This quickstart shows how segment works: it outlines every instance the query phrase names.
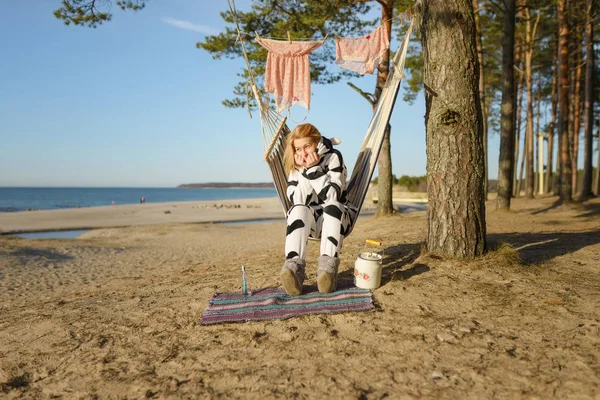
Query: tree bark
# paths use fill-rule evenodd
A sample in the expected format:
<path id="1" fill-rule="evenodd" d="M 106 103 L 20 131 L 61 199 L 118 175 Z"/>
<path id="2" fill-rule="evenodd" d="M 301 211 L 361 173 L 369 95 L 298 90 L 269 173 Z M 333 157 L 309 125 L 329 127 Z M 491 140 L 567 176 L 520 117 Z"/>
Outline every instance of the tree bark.
<path id="1" fill-rule="evenodd" d="M 596 190 L 595 194 L 600 197 L 600 131 L 598 134 L 597 146 L 598 148 L 597 155 L 598 153 L 597 159 L 596 180 L 596 185 L 595 183 Z"/>
<path id="2" fill-rule="evenodd" d="M 561 172 L 559 188 L 559 203 L 572 202 L 572 172 L 571 153 L 568 124 L 569 104 L 569 95 L 568 91 L 569 81 L 569 65 L 568 61 L 569 53 L 568 45 L 569 41 L 569 25 L 567 9 L 567 0 L 557 0 L 557 9 L 559 32 L 559 41 L 558 45 L 559 49 L 558 76 L 559 87 L 558 94 L 559 115 L 558 120 L 558 132 L 560 139 L 559 143 L 560 147 Z"/>
<path id="3" fill-rule="evenodd" d="M 478 58 L 480 78 L 479 79 L 479 93 L 482 113 L 483 131 L 484 158 L 485 162 L 485 177 L 484 186 L 485 200 L 488 201 L 488 191 L 489 171 L 488 162 L 489 164 L 488 153 L 488 132 L 487 111 L 485 97 L 484 60 L 484 56 L 482 44 L 482 33 L 479 21 L 479 15 L 478 11 L 479 5 L 479 0 L 472 0 L 474 11 L 474 17 L 476 33 L 476 46 Z"/>
<path id="4" fill-rule="evenodd" d="M 553 171 L 554 149 L 554 134 L 556 121 L 557 107 L 557 67 L 556 58 L 553 61 L 552 91 L 551 89 L 551 119 L 548 130 L 548 156 L 545 185 L 546 185 L 545 193 L 550 193 L 553 189 L 553 184 L 554 176 Z M 554 56 L 557 57 L 556 51 Z"/>
<path id="5" fill-rule="evenodd" d="M 526 167 L 526 163 L 525 163 L 528 152 L 528 142 L 525 136 L 524 140 L 524 144 L 523 151 L 521 159 L 520 171 L 520 175 L 517 187 L 517 196 L 520 196 L 521 188 L 522 184 L 524 181 L 524 174 Z"/>
<path id="6" fill-rule="evenodd" d="M 520 145 L 520 135 L 521 115 L 522 93 L 520 81 L 520 75 L 519 80 L 515 82 L 515 89 L 518 94 L 516 106 L 516 110 L 513 114 L 516 116 L 513 122 L 515 135 L 514 145 L 513 170 L 513 197 L 517 197 L 520 195 L 519 190 L 520 184 L 518 178 L 518 162 L 521 150 Z"/>
<path id="7" fill-rule="evenodd" d="M 382 146 L 378 162 L 378 197 L 377 216 L 389 215 L 394 212 L 392 197 L 392 174 L 391 151 L 391 146 L 390 137 L 391 127 L 388 123 L 384 137 Z M 375 109 L 388 76 L 389 72 L 389 48 L 381 58 L 378 69 L 377 80 L 374 96 L 374 104 L 373 109 Z M 389 0 L 384 4 L 381 0 L 382 12 L 382 23 L 386 26 L 388 34 L 388 39 L 391 39 L 391 19 L 393 15 L 393 0 Z"/>
<path id="8" fill-rule="evenodd" d="M 544 190 L 543 186 L 540 186 L 540 180 L 543 176 L 543 168 L 540 167 L 540 160 L 543 164 L 543 141 L 540 149 L 540 145 L 539 136 L 543 135 L 540 130 L 541 108 L 541 89 L 541 77 L 539 83 L 538 81 L 537 99 L 536 103 L 537 109 L 535 116 L 536 121 L 534 130 L 533 130 L 536 147 L 535 155 L 536 161 L 535 178 L 535 182 L 534 193 L 544 194 Z"/>
<path id="9" fill-rule="evenodd" d="M 534 198 L 535 179 L 534 174 L 534 133 L 533 128 L 534 124 L 533 105 L 533 88 L 532 69 L 533 47 L 533 42 L 537 25 L 539 21 L 539 11 L 538 16 L 533 28 L 531 22 L 531 18 L 529 6 L 523 0 L 526 28 L 525 33 L 526 37 L 525 40 L 526 44 L 525 57 L 525 76 L 527 95 L 526 130 L 525 138 L 526 138 L 527 160 L 526 165 L 527 179 L 526 192 L 525 194 L 527 198 Z"/>
<path id="10" fill-rule="evenodd" d="M 573 130 L 572 167 L 572 179 L 573 197 L 578 193 L 578 164 L 579 142 L 579 135 L 581 127 L 581 91 L 582 69 L 582 45 L 580 40 L 576 46 L 576 56 L 575 58 L 577 65 L 574 72 L 574 91 L 572 99 L 573 101 L 573 125 L 572 132 Z"/>
<path id="11" fill-rule="evenodd" d="M 386 128 L 378 162 L 378 206 L 376 215 L 377 217 L 392 214 L 394 211 L 393 206 L 392 195 L 393 183 L 392 179 L 391 152 L 390 136 L 391 130 L 391 126 L 389 123 Z"/>
<path id="12" fill-rule="evenodd" d="M 515 144 L 516 148 L 514 162 L 515 166 L 514 167 L 515 181 L 514 196 L 519 198 L 521 190 L 523 178 L 523 162 L 521 162 L 521 173 L 520 177 L 518 176 L 519 170 L 518 165 L 520 152 L 519 151 L 521 131 L 522 113 L 522 108 L 524 88 L 524 74 L 519 71 L 519 78 L 516 87 L 518 97 L 516 110 L 515 127 L 516 137 Z M 526 151 L 526 141 L 524 137 L 523 144 L 523 158 Z M 516 53 L 521 55 L 518 59 L 522 58 L 522 51 Z"/>
<path id="13" fill-rule="evenodd" d="M 471 0 L 429 0 L 423 3 L 421 33 L 424 62 L 424 81 L 426 88 L 426 112 L 427 176 L 429 200 L 428 215 L 427 249 L 432 252 L 459 257 L 474 257 L 484 253 L 486 240 L 483 141 L 482 115 L 478 90 L 479 68 L 476 49 L 474 16 Z"/>
<path id="14" fill-rule="evenodd" d="M 594 75 L 594 65 L 593 32 L 593 17 L 594 9 L 593 0 L 586 0 L 586 25 L 585 29 L 586 57 L 584 118 L 584 133 L 585 137 L 584 150 L 584 172 L 581 196 L 584 199 L 593 196 L 592 187 L 592 175 L 593 171 L 592 162 L 593 149 L 592 145 L 593 141 L 593 131 Z M 600 174 L 600 163 L 598 169 Z M 600 154 L 600 144 L 598 150 Z"/>
<path id="15" fill-rule="evenodd" d="M 515 172 L 515 91 L 514 55 L 515 25 L 515 4 L 514 0 L 506 0 L 503 19 L 504 35 L 502 45 L 503 50 L 502 61 L 502 73 L 503 77 L 501 111 L 501 129 L 499 162 L 498 175 L 498 189 L 496 208 L 506 210 L 510 209 L 511 198 L 513 194 L 513 187 Z"/>

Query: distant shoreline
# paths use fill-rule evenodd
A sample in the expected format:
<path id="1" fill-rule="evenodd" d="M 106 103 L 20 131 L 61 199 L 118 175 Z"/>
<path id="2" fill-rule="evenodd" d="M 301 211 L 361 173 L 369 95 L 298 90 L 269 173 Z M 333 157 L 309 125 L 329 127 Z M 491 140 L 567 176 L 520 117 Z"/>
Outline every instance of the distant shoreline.
<path id="1" fill-rule="evenodd" d="M 204 188 L 217 189 L 221 188 L 234 189 L 246 189 L 250 188 L 267 189 L 275 188 L 274 183 L 237 183 L 215 182 L 205 183 L 181 184 L 175 188 L 191 189 Z"/>

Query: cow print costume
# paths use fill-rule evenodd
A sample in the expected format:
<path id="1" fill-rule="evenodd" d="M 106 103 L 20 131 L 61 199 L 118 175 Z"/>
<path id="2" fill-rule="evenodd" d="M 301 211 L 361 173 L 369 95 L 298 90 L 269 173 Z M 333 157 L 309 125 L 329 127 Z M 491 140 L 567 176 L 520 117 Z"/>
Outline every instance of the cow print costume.
<path id="1" fill-rule="evenodd" d="M 317 146 L 317 152 L 320 157 L 318 164 L 308 169 L 296 166 L 291 172 L 288 179 L 287 195 L 293 205 L 287 213 L 287 226 L 285 248 L 286 260 L 294 260 L 304 265 L 307 242 L 308 237 L 321 238 L 320 251 L 321 256 L 327 256 L 337 258 L 342 245 L 343 240 L 351 231 L 357 215 L 357 209 L 347 201 L 346 184 L 347 171 L 340 152 L 334 149 L 329 139 L 323 137 Z"/>

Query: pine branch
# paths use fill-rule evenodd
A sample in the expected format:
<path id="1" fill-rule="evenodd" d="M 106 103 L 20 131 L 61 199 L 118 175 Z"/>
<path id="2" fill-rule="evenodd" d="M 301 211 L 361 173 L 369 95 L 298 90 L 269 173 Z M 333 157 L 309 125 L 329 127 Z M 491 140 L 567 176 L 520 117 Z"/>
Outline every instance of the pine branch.
<path id="1" fill-rule="evenodd" d="M 375 105 L 374 95 L 370 93 L 365 92 L 350 82 L 346 83 L 352 88 L 355 90 L 363 97 L 373 106 Z"/>

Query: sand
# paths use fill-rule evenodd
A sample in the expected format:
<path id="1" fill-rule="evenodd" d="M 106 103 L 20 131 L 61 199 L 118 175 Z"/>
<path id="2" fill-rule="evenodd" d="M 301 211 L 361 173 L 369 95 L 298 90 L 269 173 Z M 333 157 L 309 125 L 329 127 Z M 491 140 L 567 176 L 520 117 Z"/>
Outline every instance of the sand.
<path id="1" fill-rule="evenodd" d="M 7 213 L 0 213 L 0 233 L 37 232 L 59 230 L 72 230 L 177 223 L 196 223 L 238 221 L 265 219 L 283 219 L 283 212 L 277 197 L 265 198 L 234 200 L 204 201 L 197 201 L 162 203 L 152 203 L 52 210 L 42 210 Z"/>
<path id="2" fill-rule="evenodd" d="M 515 199 L 511 213 L 488 211 L 488 241 L 497 250 L 475 260 L 457 260 L 428 254 L 421 249 L 426 232 L 426 212 L 420 211 L 385 218 L 361 217 L 341 256 L 342 279 L 351 279 L 353 262 L 367 237 L 382 240 L 386 249 L 382 286 L 374 291 L 376 309 L 370 312 L 307 316 L 281 321 L 255 322 L 201 327 L 198 322 L 214 291 L 240 291 L 240 265 L 247 265 L 249 289 L 278 285 L 278 272 L 281 265 L 285 226 L 283 221 L 237 225 L 182 223 L 163 223 L 93 230 L 76 239 L 27 239 L 0 236 L 0 398 L 88 398 L 92 399 L 151 398 L 353 398 L 366 399 L 399 398 L 600 399 L 600 199 L 575 206 L 553 207 L 554 197 L 535 200 Z M 308 259 L 309 283 L 313 282 L 318 243 L 310 242 Z M 181 207 L 171 208 L 172 214 L 161 215 L 159 206 L 155 218 L 176 216 Z M 41 218 L 28 228 L 40 229 Z M 61 227 L 76 228 L 70 221 Z M 8 220 L 0 220 L 3 230 Z"/>

